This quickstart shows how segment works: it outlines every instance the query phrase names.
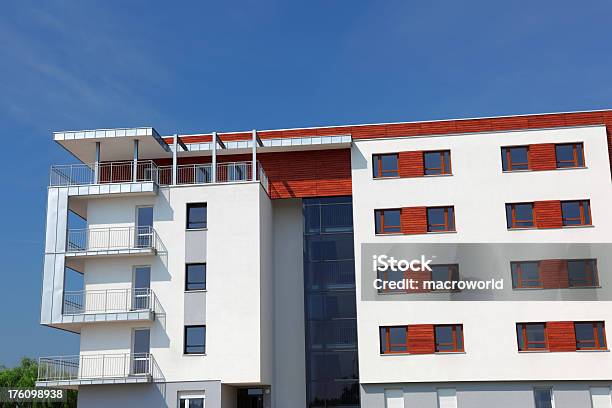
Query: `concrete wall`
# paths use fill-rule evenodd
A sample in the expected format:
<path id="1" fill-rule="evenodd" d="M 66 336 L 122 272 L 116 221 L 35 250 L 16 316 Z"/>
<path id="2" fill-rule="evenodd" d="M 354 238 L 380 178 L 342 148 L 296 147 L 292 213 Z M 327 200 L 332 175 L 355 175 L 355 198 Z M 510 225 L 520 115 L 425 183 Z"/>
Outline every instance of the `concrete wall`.
<path id="1" fill-rule="evenodd" d="M 362 243 L 422 243 L 539 242 L 606 243 L 611 241 L 612 219 L 609 208 L 612 197 L 609 161 L 605 126 L 425 137 L 394 138 L 355 142 L 352 151 L 354 227 L 357 274 L 357 298 L 361 299 L 363 273 L 361 257 Z M 612 380 L 612 355 L 608 352 L 518 353 L 514 323 L 524 321 L 602 320 L 612 328 L 612 306 L 611 302 L 563 301 L 535 302 L 413 302 L 412 301 L 357 302 L 360 378 L 361 383 L 388 383 L 445 381 L 576 380 Z M 378 326 L 413 324 L 464 323 L 465 353 L 426 355 L 380 355 Z M 593 227 L 540 230 L 507 231 L 504 203 L 526 201 L 591 199 Z M 501 146 L 541 143 L 548 143 L 583 142 L 587 168 L 551 171 L 503 173 L 501 165 Z M 374 228 L 374 209 L 437 205 L 455 205 L 457 232 L 416 235 L 375 236 Z M 453 176 L 377 180 L 372 178 L 372 154 L 403 151 L 451 149 Z"/>
<path id="2" fill-rule="evenodd" d="M 454 388 L 456 392 L 457 406 L 461 408 L 488 408 L 492 407 L 515 408 L 536 408 L 533 391 L 535 387 L 553 388 L 554 408 L 592 408 L 591 402 L 590 387 L 609 387 L 611 382 L 538 382 L 528 383 L 524 382 L 506 383 L 433 383 L 411 384 L 406 383 L 373 385 L 369 384 L 361 384 L 361 406 L 369 408 L 386 408 L 384 392 L 390 389 L 402 389 L 404 397 L 404 408 L 439 408 L 437 390 L 441 388 Z"/>
<path id="3" fill-rule="evenodd" d="M 303 249 L 303 228 L 301 200 L 292 199 L 273 201 L 274 217 L 274 338 L 275 351 L 273 355 L 274 363 L 274 382 L 271 390 L 272 394 L 273 408 L 306 407 L 305 372 L 305 347 L 304 302 Z"/>

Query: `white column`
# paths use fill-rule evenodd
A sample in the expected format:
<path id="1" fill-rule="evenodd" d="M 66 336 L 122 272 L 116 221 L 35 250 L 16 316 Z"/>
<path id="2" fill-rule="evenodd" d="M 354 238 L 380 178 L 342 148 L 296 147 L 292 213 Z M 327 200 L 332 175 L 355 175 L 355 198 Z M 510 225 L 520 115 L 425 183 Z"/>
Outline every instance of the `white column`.
<path id="1" fill-rule="evenodd" d="M 99 184 L 99 174 L 100 154 L 100 142 L 95 142 L 95 154 L 94 175 L 94 181 L 93 179 L 94 184 Z"/>
<path id="2" fill-rule="evenodd" d="M 132 181 L 135 182 L 137 181 L 137 173 L 139 146 L 137 138 L 136 140 L 134 140 L 133 156 L 132 177 Z"/>
<path id="3" fill-rule="evenodd" d="M 216 156 L 217 146 L 217 133 L 213 131 L 212 136 L 212 162 L 211 175 L 212 183 L 216 183 L 217 179 L 216 177 L 217 167 L 217 160 Z"/>
<path id="4" fill-rule="evenodd" d="M 252 144 L 253 142 L 252 149 L 252 180 L 255 181 L 257 180 L 257 170 L 258 172 L 257 165 L 257 156 L 256 158 L 257 150 L 257 132 L 256 130 L 252 130 Z"/>
<path id="5" fill-rule="evenodd" d="M 174 133 L 173 138 L 173 151 L 172 172 L 172 185 L 176 185 L 177 183 L 177 164 L 178 142 L 178 135 Z"/>

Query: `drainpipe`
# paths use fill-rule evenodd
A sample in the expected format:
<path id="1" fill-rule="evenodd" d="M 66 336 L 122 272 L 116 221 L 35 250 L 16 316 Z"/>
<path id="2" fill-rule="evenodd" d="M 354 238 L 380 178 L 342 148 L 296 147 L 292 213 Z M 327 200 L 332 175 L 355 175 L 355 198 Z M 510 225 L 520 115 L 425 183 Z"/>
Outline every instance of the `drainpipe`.
<path id="1" fill-rule="evenodd" d="M 216 155 L 217 147 L 217 133 L 213 131 L 212 136 L 212 162 L 211 175 L 212 183 L 216 183 L 217 179 L 216 177 L 217 167 L 217 159 Z"/>
<path id="2" fill-rule="evenodd" d="M 176 185 L 177 183 L 177 163 L 178 141 L 178 134 L 174 134 L 173 137 L 173 148 L 172 169 L 172 185 Z"/>
<path id="3" fill-rule="evenodd" d="M 134 141 L 133 156 L 132 177 L 132 181 L 135 182 L 137 181 L 137 168 L 138 164 L 139 148 L 139 143 L 137 139 L 135 140 Z"/>
<path id="4" fill-rule="evenodd" d="M 256 158 L 257 152 L 257 132 L 256 130 L 252 130 L 252 180 L 255 181 L 257 180 L 257 156 Z"/>

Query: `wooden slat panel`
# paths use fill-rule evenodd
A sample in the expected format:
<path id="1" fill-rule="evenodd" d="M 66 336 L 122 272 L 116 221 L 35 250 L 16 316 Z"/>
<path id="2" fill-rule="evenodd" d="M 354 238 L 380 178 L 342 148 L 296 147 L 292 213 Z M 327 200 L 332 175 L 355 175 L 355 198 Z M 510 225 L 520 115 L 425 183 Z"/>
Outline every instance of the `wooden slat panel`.
<path id="1" fill-rule="evenodd" d="M 412 354 L 431 354 L 435 353 L 435 345 L 434 326 L 429 324 L 420 324 L 416 325 L 408 325 L 408 351 Z"/>
<path id="2" fill-rule="evenodd" d="M 549 201 L 538 201 L 534 203 L 534 212 L 536 227 L 545 229 L 550 228 L 562 228 L 561 202 L 557 200 L 553 200 Z"/>
<path id="3" fill-rule="evenodd" d="M 552 170 L 556 169 L 556 162 L 555 143 L 546 143 L 544 144 L 535 144 L 529 145 L 529 156 L 530 166 L 531 170 Z"/>
<path id="4" fill-rule="evenodd" d="M 405 207 L 401 209 L 401 230 L 403 234 L 423 234 L 427 233 L 427 220 L 426 207 Z"/>
<path id="5" fill-rule="evenodd" d="M 409 151 L 407 152 L 400 152 L 398 158 L 399 173 L 400 177 L 405 178 L 416 177 L 420 177 L 424 176 L 424 160 L 422 151 Z"/>
<path id="6" fill-rule="evenodd" d="M 565 260 L 556 259 L 540 260 L 540 271 L 544 288 L 547 289 L 560 288 L 563 280 L 566 285 L 562 287 L 568 287 L 567 270 L 567 264 Z"/>
<path id="7" fill-rule="evenodd" d="M 575 337 L 574 322 L 568 321 L 558 321 L 554 322 L 546 322 L 546 332 L 549 350 L 553 352 L 576 351 L 576 344 Z"/>

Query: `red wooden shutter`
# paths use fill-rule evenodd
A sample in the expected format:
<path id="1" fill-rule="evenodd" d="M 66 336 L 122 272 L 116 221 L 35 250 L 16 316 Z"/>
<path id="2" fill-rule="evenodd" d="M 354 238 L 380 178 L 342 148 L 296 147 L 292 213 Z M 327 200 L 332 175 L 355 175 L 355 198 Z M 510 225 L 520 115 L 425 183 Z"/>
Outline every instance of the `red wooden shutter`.
<path id="1" fill-rule="evenodd" d="M 413 289 L 407 288 L 406 292 L 411 293 L 415 293 L 430 292 L 430 290 L 425 290 L 423 282 L 431 280 L 431 271 L 408 271 L 407 278 L 415 281 L 414 285 L 419 287 L 417 289 Z"/>
<path id="2" fill-rule="evenodd" d="M 423 151 L 409 151 L 407 152 L 400 152 L 398 158 L 399 176 L 403 178 L 414 177 L 420 177 L 424 176 L 424 166 Z"/>
<path id="3" fill-rule="evenodd" d="M 540 260 L 540 272 L 544 289 L 565 288 L 569 287 L 567 268 L 567 261 L 559 259 Z"/>
<path id="4" fill-rule="evenodd" d="M 401 232 L 404 234 L 423 234 L 427 233 L 427 214 L 426 207 L 405 207 L 401 209 Z"/>
<path id="5" fill-rule="evenodd" d="M 529 145 L 529 154 L 530 170 L 552 170 L 556 169 L 556 157 L 555 144 L 549 143 L 544 144 L 537 144 Z"/>
<path id="6" fill-rule="evenodd" d="M 416 325 L 408 325 L 408 352 L 412 354 L 431 354 L 435 353 L 435 347 L 434 326 L 427 324 L 420 324 Z"/>
<path id="7" fill-rule="evenodd" d="M 550 201 L 536 201 L 534 204 L 534 212 L 536 227 L 539 228 L 562 228 L 563 224 L 562 221 L 561 202 L 557 200 L 552 200 Z"/>
<path id="8" fill-rule="evenodd" d="M 576 351 L 576 342 L 574 326 L 574 322 L 570 321 L 560 321 L 556 322 L 546 322 L 546 332 L 549 350 L 553 352 Z"/>

